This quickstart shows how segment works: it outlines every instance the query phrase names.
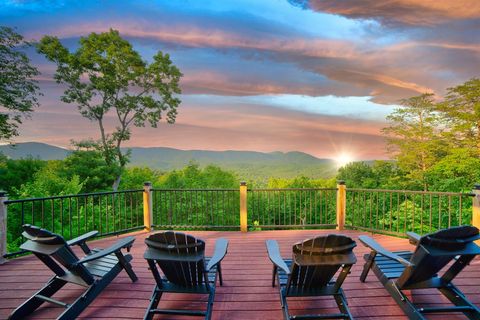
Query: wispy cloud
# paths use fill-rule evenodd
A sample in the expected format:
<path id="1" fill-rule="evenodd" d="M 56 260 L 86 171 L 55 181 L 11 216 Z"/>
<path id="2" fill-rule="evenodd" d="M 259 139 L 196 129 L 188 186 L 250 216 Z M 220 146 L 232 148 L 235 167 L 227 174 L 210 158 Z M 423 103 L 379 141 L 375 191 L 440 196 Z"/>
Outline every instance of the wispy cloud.
<path id="1" fill-rule="evenodd" d="M 287 0 L 292 4 L 307 9 L 340 15 L 355 19 L 375 19 L 387 25 L 394 25 L 398 24 L 411 25 L 435 25 L 442 24 L 446 20 L 476 19 L 480 17 L 480 3 L 476 0 L 424 0 L 420 1 L 412 0 L 392 0 L 388 1 L 368 0 L 359 1 L 357 0 L 345 0 L 341 1 L 331 0 Z"/>

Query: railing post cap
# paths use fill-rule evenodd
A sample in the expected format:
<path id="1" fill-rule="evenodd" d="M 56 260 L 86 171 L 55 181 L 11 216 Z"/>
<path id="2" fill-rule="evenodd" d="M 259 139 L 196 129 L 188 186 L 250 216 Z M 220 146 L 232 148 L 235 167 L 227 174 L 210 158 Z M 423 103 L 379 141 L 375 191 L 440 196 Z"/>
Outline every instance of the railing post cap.
<path id="1" fill-rule="evenodd" d="M 242 186 L 244 186 L 248 184 L 244 181 L 241 181 L 240 184 Z"/>
<path id="2" fill-rule="evenodd" d="M 345 185 L 345 181 L 343 180 L 338 180 L 337 183 L 339 185 Z"/>
<path id="3" fill-rule="evenodd" d="M 152 183 L 150 182 L 144 182 L 144 185 L 145 187 L 152 186 Z"/>
<path id="4" fill-rule="evenodd" d="M 474 190 L 480 190 L 480 183 L 476 183 L 478 184 L 474 184 Z"/>
<path id="5" fill-rule="evenodd" d="M 7 196 L 7 192 L 3 190 L 0 190 L 0 197 L 6 197 Z"/>

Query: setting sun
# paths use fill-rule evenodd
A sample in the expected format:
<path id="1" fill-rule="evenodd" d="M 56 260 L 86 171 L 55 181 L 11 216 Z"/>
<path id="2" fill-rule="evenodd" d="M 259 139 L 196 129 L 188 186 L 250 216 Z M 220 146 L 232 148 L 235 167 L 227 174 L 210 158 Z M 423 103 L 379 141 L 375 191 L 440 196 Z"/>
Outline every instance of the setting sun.
<path id="1" fill-rule="evenodd" d="M 354 159 L 352 155 L 348 153 L 342 153 L 338 155 L 337 155 L 335 159 L 336 162 L 338 167 L 341 167 L 353 161 L 354 161 Z"/>

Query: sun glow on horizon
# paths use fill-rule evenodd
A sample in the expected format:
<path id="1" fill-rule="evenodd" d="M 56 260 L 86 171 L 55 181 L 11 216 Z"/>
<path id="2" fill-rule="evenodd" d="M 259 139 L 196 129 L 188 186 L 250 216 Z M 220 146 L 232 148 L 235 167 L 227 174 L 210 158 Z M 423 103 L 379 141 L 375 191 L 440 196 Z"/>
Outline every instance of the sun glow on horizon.
<path id="1" fill-rule="evenodd" d="M 335 157 L 335 162 L 336 162 L 338 167 L 342 167 L 349 163 L 354 161 L 354 156 L 353 158 L 352 154 L 346 152 L 342 152 Z"/>

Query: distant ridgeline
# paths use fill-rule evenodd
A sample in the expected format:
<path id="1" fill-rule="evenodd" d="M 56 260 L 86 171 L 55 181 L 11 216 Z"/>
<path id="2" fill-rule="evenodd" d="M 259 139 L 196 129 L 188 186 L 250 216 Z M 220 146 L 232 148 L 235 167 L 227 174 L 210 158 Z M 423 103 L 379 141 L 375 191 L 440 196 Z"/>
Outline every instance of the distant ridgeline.
<path id="1" fill-rule="evenodd" d="M 152 148 L 130 148 L 132 152 L 130 166 L 144 166 L 165 171 L 184 168 L 191 160 L 202 166 L 212 164 L 237 173 L 241 179 L 265 180 L 270 177 L 283 178 L 292 178 L 302 175 L 312 178 L 330 178 L 335 176 L 337 169 L 334 162 L 329 159 L 320 159 L 302 152 L 290 152 L 286 153 L 280 152 L 265 153 L 249 151 L 228 151 L 180 150 L 171 148 L 156 147 Z M 42 143 L 28 142 L 30 143 L 18 143 L 13 147 L 6 145 L 0 146 L 0 152 L 12 159 L 26 158 L 30 156 L 44 160 L 63 160 L 72 151 Z"/>

